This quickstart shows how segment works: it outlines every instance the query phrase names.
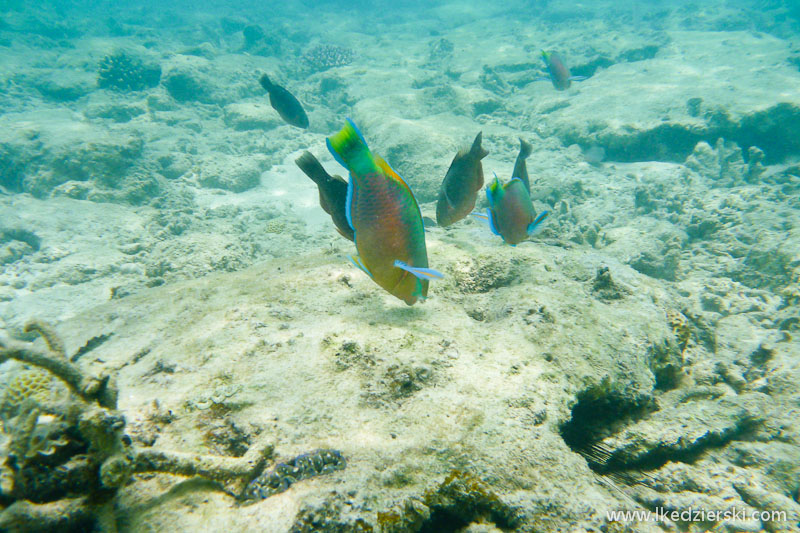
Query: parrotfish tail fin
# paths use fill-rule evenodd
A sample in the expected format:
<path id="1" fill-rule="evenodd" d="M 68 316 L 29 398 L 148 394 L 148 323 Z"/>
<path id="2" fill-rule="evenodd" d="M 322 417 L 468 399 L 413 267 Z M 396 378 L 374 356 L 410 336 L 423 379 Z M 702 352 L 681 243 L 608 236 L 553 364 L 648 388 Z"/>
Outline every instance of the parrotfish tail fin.
<path id="1" fill-rule="evenodd" d="M 470 150 L 471 153 L 480 160 L 487 156 L 489 152 L 481 146 L 482 140 L 482 132 L 479 132 L 476 137 L 474 141 Z"/>
<path id="2" fill-rule="evenodd" d="M 440 272 L 434 269 L 418 267 L 412 267 L 399 260 L 395 260 L 394 266 L 402 269 L 412 274 L 418 278 L 424 280 L 443 279 L 444 275 Z"/>
<path id="3" fill-rule="evenodd" d="M 570 75 L 569 80 L 578 82 L 587 80 L 588 78 L 588 76 L 571 76 Z"/>
<path id="4" fill-rule="evenodd" d="M 327 138 L 326 143 L 330 152 L 338 162 L 349 169 L 348 161 L 352 161 L 357 156 L 365 151 L 369 151 L 368 146 L 360 132 L 352 120 L 348 118 L 346 123 L 341 131 Z"/>
<path id="5" fill-rule="evenodd" d="M 545 210 L 537 216 L 533 222 L 528 225 L 527 231 L 528 235 L 532 235 L 541 225 L 541 223 L 549 216 L 549 211 Z"/>
<path id="6" fill-rule="evenodd" d="M 300 168 L 301 171 L 318 184 L 323 183 L 328 179 L 330 179 L 330 175 L 325 170 L 315 156 L 306 150 L 300 157 L 295 160 L 296 165 Z"/>
<path id="7" fill-rule="evenodd" d="M 262 87 L 264 90 L 269 91 L 273 86 L 269 78 L 266 74 L 263 74 L 260 79 L 259 82 Z"/>
<path id="8" fill-rule="evenodd" d="M 347 256 L 352 263 L 352 264 L 361 270 L 365 273 L 372 279 L 372 275 L 363 263 L 359 256 Z"/>
<path id="9" fill-rule="evenodd" d="M 532 151 L 532 145 L 526 141 L 520 138 L 520 152 L 519 156 L 523 159 L 525 159 L 529 157 Z"/>

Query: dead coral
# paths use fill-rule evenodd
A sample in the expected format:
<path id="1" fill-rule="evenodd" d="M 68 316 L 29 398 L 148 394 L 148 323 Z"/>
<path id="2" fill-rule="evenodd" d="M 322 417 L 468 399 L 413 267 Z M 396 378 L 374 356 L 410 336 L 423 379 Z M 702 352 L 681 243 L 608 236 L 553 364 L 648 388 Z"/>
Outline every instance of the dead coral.
<path id="1" fill-rule="evenodd" d="M 19 390 L 14 409 L 5 411 L 13 415 L 4 428 L 9 439 L 6 456 L 0 465 L 0 505 L 6 506 L 0 513 L 0 531 L 86 531 L 103 522 L 103 530 L 114 531 L 113 521 L 109 521 L 109 502 L 118 488 L 130 481 L 133 474 L 139 472 L 159 472 L 187 476 L 200 476 L 216 482 L 230 494 L 239 494 L 245 485 L 262 471 L 273 450 L 271 443 L 254 446 L 241 458 L 196 455 L 135 448 L 124 431 L 125 419 L 116 408 L 118 391 L 111 376 L 89 376 L 67 358 L 61 342 L 51 327 L 42 323 L 31 323 L 25 329 L 42 335 L 48 348 L 42 351 L 32 344 L 10 341 L 0 345 L 0 364 L 13 359 L 39 368 L 64 383 L 71 393 L 65 398 L 54 399 L 38 394 L 36 386 Z"/>
<path id="2" fill-rule="evenodd" d="M 409 498 L 400 508 L 378 513 L 378 525 L 383 533 L 401 533 L 455 531 L 479 520 L 489 521 L 501 528 L 515 528 L 519 520 L 517 511 L 505 503 L 481 481 L 470 474 L 459 470 L 453 470 L 437 488 L 427 491 L 422 498 Z"/>

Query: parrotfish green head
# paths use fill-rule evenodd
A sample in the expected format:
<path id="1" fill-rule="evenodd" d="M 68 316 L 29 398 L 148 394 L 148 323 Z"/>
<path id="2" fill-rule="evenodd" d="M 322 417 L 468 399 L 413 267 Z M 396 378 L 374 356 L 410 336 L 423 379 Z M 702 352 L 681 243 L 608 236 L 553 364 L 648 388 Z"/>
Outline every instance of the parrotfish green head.
<path id="1" fill-rule="evenodd" d="M 550 55 L 547 51 L 543 50 L 542 49 L 541 54 L 543 59 L 546 65 L 549 66 L 550 62 Z"/>
<path id="2" fill-rule="evenodd" d="M 354 123 L 349 119 L 343 130 L 327 139 L 329 148 L 334 155 L 350 172 L 347 200 L 347 217 L 354 232 L 354 239 L 358 254 L 352 261 L 383 288 L 409 305 L 426 298 L 429 280 L 441 275 L 428 267 L 428 263 L 423 223 L 418 204 L 407 184 L 382 158 L 371 153 Z"/>
<path id="3" fill-rule="evenodd" d="M 495 230 L 503 239 L 506 243 L 514 245 L 527 239 L 529 235 L 528 231 L 534 221 L 534 211 L 530 196 L 523 182 L 518 178 L 514 178 L 491 194 L 490 204 L 492 204 L 491 211 L 492 224 Z"/>

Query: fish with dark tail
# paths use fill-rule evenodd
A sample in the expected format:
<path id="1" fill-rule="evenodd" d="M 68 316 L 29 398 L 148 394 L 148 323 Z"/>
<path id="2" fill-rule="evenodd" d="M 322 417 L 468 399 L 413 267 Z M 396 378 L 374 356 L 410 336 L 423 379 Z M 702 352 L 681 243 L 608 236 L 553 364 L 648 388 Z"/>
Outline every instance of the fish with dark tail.
<path id="1" fill-rule="evenodd" d="M 490 228 L 493 233 L 502 237 L 505 242 L 511 245 L 515 245 L 528 239 L 531 234 L 536 230 L 548 215 L 548 211 L 543 211 L 537 217 L 530 196 L 521 179 L 515 177 L 502 186 L 495 175 L 494 181 L 486 188 L 486 193 L 489 204 L 485 214 L 474 213 L 475 216 L 488 222 Z"/>
<path id="2" fill-rule="evenodd" d="M 287 90 L 281 86 L 271 82 L 268 76 L 264 73 L 259 80 L 262 87 L 268 92 L 271 106 L 275 109 L 283 120 L 287 123 L 294 126 L 305 129 L 309 127 L 309 121 L 307 115 L 299 101 Z"/>
<path id="3" fill-rule="evenodd" d="M 582 81 L 587 78 L 584 76 L 572 76 L 569 70 L 556 52 L 548 52 L 542 49 L 542 57 L 548 69 L 549 75 L 553 85 L 559 91 L 568 89 L 571 85 L 571 81 Z"/>
<path id="4" fill-rule="evenodd" d="M 354 231 L 354 240 L 358 254 L 350 258 L 353 264 L 364 272 L 386 291 L 410 305 L 426 298 L 430 280 L 443 278 L 442 274 L 428 266 L 423 219 L 417 202 L 408 185 L 382 158 L 370 151 L 363 137 L 353 122 L 348 119 L 343 129 L 326 140 L 331 154 L 350 171 L 347 198 L 346 213 L 349 224 Z"/>
<path id="5" fill-rule="evenodd" d="M 451 163 L 440 189 L 436 210 L 437 224 L 444 227 L 452 224 L 464 218 L 471 213 L 475 206 L 477 195 L 484 183 L 484 178 L 481 160 L 489 153 L 481 146 L 482 132 L 479 132 L 469 150 L 462 149 L 456 155 Z"/>
<path id="6" fill-rule="evenodd" d="M 346 211 L 346 206 L 348 182 L 340 176 L 329 174 L 311 152 L 305 151 L 295 162 L 300 169 L 310 178 L 314 181 L 318 188 L 320 205 L 326 213 L 330 215 L 338 232 L 347 239 L 354 241 L 354 231 L 347 220 Z"/>
<path id="7" fill-rule="evenodd" d="M 520 179 L 524 184 L 530 194 L 530 182 L 526 165 L 526 159 L 530 156 L 532 149 L 531 144 L 520 138 L 520 151 L 516 159 L 512 174 L 512 176 Z"/>

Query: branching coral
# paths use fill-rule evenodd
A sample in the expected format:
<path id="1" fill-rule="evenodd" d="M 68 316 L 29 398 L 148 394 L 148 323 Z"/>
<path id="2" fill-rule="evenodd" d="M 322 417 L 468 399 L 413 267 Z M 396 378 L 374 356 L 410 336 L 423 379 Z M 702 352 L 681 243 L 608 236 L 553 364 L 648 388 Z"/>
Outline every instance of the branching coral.
<path id="1" fill-rule="evenodd" d="M 331 68 L 349 65 L 353 60 L 355 55 L 352 49 L 334 45 L 317 45 L 308 51 L 303 57 L 304 62 L 312 72 L 321 72 Z"/>
<path id="2" fill-rule="evenodd" d="M 105 57 L 100 61 L 98 69 L 98 86 L 102 88 L 109 88 L 121 91 L 137 91 L 158 86 L 161 76 L 161 67 L 157 64 L 145 64 L 141 59 L 121 51 L 120 51 Z"/>
<path id="3" fill-rule="evenodd" d="M 26 331 L 40 334 L 48 347 L 44 351 L 33 344 L 10 341 L 0 345 L 0 364 L 13 359 L 35 367 L 64 383 L 71 393 L 66 399 L 54 399 L 37 393 L 41 387 L 18 388 L 18 395 L 4 398 L 14 404 L 5 431 L 9 437 L 6 456 L 0 467 L 0 505 L 6 506 L 0 513 L 0 531 L 47 531 L 51 530 L 82 531 L 90 529 L 109 515 L 109 502 L 118 488 L 130 481 L 133 474 L 139 472 L 160 472 L 185 476 L 200 476 L 220 484 L 225 491 L 237 496 L 241 494 L 246 484 L 257 477 L 272 454 L 273 446 L 268 443 L 254 446 L 241 458 L 203 456 L 135 448 L 124 431 L 125 419 L 116 408 L 118 391 L 111 376 L 90 376 L 68 360 L 64 346 L 52 328 L 44 323 L 35 322 L 26 326 Z M 114 530 L 112 521 L 104 524 L 104 530 Z"/>

